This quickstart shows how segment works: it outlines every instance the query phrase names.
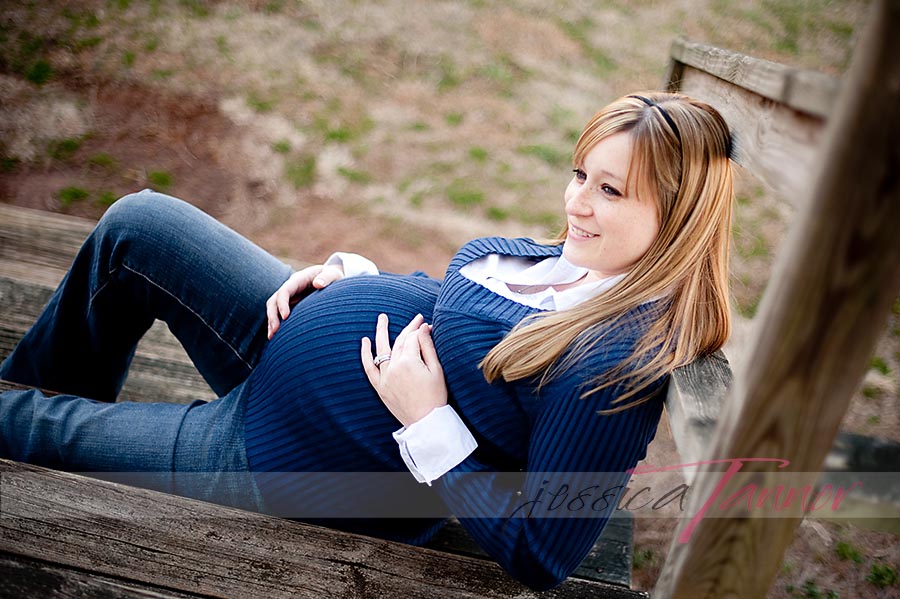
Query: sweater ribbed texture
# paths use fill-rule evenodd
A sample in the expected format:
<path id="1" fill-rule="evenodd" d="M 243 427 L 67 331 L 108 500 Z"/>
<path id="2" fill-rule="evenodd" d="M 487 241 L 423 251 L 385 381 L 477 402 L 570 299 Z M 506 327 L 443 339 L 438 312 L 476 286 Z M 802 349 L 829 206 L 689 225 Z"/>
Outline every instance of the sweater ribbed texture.
<path id="1" fill-rule="evenodd" d="M 428 277 L 388 275 L 342 279 L 300 302 L 268 346 L 248 382 L 245 439 L 251 469 L 258 474 L 260 490 L 273 513 L 287 513 L 302 503 L 306 513 L 318 504 L 352 516 L 359 506 L 415 504 L 433 501 L 436 493 L 477 542 L 514 577 L 537 589 L 552 587 L 574 570 L 596 541 L 628 477 L 624 472 L 642 459 L 660 418 L 662 403 L 660 397 L 615 415 L 598 415 L 623 389 L 610 387 L 581 400 L 590 381 L 628 357 L 641 333 L 640 317 L 649 314 L 653 306 L 635 307 L 630 325 L 617 327 L 582 361 L 537 391 L 532 381 L 487 384 L 476 364 L 522 319 L 539 311 L 492 293 L 458 273 L 464 264 L 489 253 L 540 259 L 560 254 L 562 246 L 547 246 L 523 239 L 485 238 L 468 243 L 452 260 L 443 283 Z M 433 337 L 447 381 L 451 402 L 480 445 L 472 455 L 429 487 L 415 483 L 412 476 L 390 478 L 392 485 L 347 483 L 339 476 L 304 477 L 293 473 L 333 472 L 407 472 L 391 433 L 399 427 L 367 381 L 359 359 L 360 337 L 373 337 L 378 313 L 389 314 L 391 340 L 418 312 L 434 324 Z M 353 518 L 323 522 L 336 527 L 414 543 L 424 543 L 440 523 L 434 519 Z M 577 509 L 579 490 L 597 487 L 581 494 L 580 502 L 594 508 Z M 650 392 L 660 391 L 665 380 L 654 383 Z M 612 488 L 606 500 L 597 499 Z M 568 485 L 564 501 L 561 485 Z"/>

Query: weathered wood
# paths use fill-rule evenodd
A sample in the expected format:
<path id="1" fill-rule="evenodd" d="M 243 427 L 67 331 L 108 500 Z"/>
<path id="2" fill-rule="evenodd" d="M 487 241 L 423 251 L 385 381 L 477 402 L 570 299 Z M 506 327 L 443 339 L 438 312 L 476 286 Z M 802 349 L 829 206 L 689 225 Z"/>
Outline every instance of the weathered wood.
<path id="1" fill-rule="evenodd" d="M 818 73 L 793 69 L 713 47 L 681 40 L 673 46 L 672 63 L 681 66 L 668 82 L 669 90 L 682 92 L 710 103 L 722 113 L 735 137 L 736 143 L 735 161 L 745 167 L 783 200 L 798 208 L 806 196 L 808 183 L 818 170 L 817 154 L 823 137 L 825 120 L 838 87 L 837 81 Z"/>
<path id="2" fill-rule="evenodd" d="M 201 599 L 201 595 L 164 590 L 132 582 L 127 582 L 97 575 L 93 575 L 43 562 L 0 552 L 0 597 L 9 598 L 78 599 L 118 598 L 125 599 Z"/>
<path id="3" fill-rule="evenodd" d="M 733 51 L 679 38 L 674 41 L 670 50 L 670 56 L 675 61 L 711 75 L 789 108 L 820 117 L 828 117 L 839 91 L 840 81 L 822 73 L 794 68 L 781 64 L 741 54 Z M 684 89 L 679 83 L 677 70 L 669 69 L 668 81 L 672 90 Z"/>
<path id="4" fill-rule="evenodd" d="M 375 597 L 392 596 L 461 598 L 470 597 L 536 597 L 540 595 L 521 586 L 490 561 L 439 552 L 308 525 L 13 462 L 0 459 L 0 551 L 40 559 L 94 573 L 212 597 Z M 647 596 L 619 587 L 571 579 L 540 597 L 564 597 L 627 598 Z"/>
<path id="5" fill-rule="evenodd" d="M 864 372 L 883 323 L 878 315 L 886 312 L 900 289 L 900 177 L 900 38 L 895 34 L 900 24 L 900 0 L 881 0 L 874 4 L 825 137 L 820 175 L 808 189 L 810 200 L 791 231 L 759 311 L 757 332 L 746 371 L 740 373 L 727 403 L 709 455 L 713 457 L 782 458 L 790 461 L 796 487 L 813 484 L 855 389 Z M 654 594 L 663 597 L 764 597 L 781 563 L 781 555 L 792 538 L 800 516 L 765 517 L 761 512 L 741 512 L 738 504 L 728 514 L 740 516 L 684 522 L 678 533 Z M 722 479 L 718 473 L 700 474 L 696 478 L 688 513 L 697 513 Z M 774 489 L 775 475 L 772 463 L 749 463 L 742 471 L 755 473 L 753 483 Z M 677 542 L 692 529 L 690 544 Z M 738 489 L 725 488 L 722 497 Z"/>
<path id="6" fill-rule="evenodd" d="M 671 378 L 667 389 L 666 408 L 672 435 L 681 457 L 681 463 L 697 463 L 708 449 L 721 409 L 723 400 L 732 381 L 732 375 L 728 362 L 723 353 L 719 351 L 712 355 L 695 361 L 687 366 L 677 369 Z M 692 468 L 683 472 L 688 482 L 692 480 L 695 472 Z"/>
<path id="7" fill-rule="evenodd" d="M 574 572 L 572 576 L 620 585 L 626 588 L 630 586 L 633 554 L 633 516 L 630 512 L 623 510 L 608 522 L 602 535 L 590 553 Z M 477 557 L 488 558 L 487 554 L 471 538 L 465 530 L 457 521 L 453 520 L 442 528 L 427 546 L 431 548 Z"/>

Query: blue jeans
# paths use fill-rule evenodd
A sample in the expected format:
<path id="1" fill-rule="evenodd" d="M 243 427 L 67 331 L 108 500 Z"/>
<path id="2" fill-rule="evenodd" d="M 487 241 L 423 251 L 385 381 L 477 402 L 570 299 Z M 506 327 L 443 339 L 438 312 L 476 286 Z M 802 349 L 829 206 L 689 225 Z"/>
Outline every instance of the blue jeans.
<path id="1" fill-rule="evenodd" d="M 290 275 L 291 268 L 206 214 L 178 199 L 147 190 L 120 199 L 106 212 L 80 250 L 69 271 L 39 317 L 0 368 L 0 378 L 67 394 L 47 398 L 37 390 L 4 392 L 0 397 L 0 457 L 73 471 L 131 473 L 132 482 L 156 489 L 256 509 L 258 497 L 248 472 L 243 440 L 243 383 L 256 364 L 266 343 L 265 301 Z M 156 318 L 165 321 L 220 400 L 187 404 L 113 402 L 121 389 L 137 343 Z"/>

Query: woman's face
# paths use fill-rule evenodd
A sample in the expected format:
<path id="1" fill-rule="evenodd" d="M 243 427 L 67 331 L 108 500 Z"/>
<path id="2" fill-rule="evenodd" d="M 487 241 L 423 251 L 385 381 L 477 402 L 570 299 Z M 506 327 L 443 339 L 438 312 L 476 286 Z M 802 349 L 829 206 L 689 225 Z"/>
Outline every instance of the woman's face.
<path id="1" fill-rule="evenodd" d="M 647 252 L 659 232 L 659 216 L 654 197 L 646 197 L 647 191 L 639 198 L 635 189 L 626 187 L 632 151 L 632 139 L 628 132 L 614 134 L 602 140 L 586 154 L 583 164 L 576 171 L 565 192 L 565 209 L 568 226 L 563 255 L 572 264 L 589 269 L 595 277 L 602 278 L 626 272 Z"/>

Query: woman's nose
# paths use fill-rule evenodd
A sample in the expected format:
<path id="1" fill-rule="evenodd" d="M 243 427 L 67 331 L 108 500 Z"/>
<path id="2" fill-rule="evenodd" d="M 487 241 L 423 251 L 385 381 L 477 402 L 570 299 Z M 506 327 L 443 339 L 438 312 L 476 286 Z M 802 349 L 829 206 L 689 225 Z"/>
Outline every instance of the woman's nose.
<path id="1" fill-rule="evenodd" d="M 565 207 L 565 212 L 571 215 L 586 216 L 591 215 L 591 208 L 589 202 L 587 202 L 582 193 L 584 188 L 582 187 L 573 192 L 567 199 Z"/>

